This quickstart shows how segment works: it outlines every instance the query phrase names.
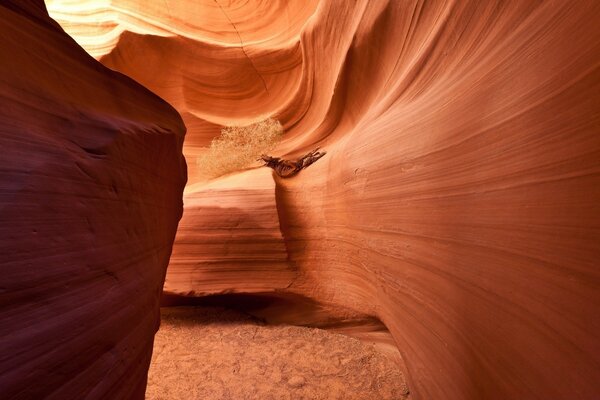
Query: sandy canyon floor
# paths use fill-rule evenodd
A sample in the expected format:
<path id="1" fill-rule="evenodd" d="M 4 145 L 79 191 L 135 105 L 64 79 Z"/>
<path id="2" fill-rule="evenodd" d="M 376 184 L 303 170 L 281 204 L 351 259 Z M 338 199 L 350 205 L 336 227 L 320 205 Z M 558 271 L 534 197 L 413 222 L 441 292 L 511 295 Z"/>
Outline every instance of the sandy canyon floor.
<path id="1" fill-rule="evenodd" d="M 270 326 L 239 312 L 220 308 L 194 307 L 162 308 L 162 320 L 161 327 L 156 336 L 146 395 L 147 400 L 201 399 L 205 400 L 230 399 L 406 399 L 409 394 L 403 374 L 393 362 L 371 345 L 350 337 L 319 329 L 281 325 Z"/>

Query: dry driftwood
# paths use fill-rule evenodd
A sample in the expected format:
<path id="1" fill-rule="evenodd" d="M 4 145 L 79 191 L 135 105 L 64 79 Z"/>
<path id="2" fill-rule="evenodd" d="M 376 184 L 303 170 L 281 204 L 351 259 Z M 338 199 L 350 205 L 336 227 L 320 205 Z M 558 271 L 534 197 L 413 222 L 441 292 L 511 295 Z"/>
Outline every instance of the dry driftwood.
<path id="1" fill-rule="evenodd" d="M 280 177 L 287 178 L 295 175 L 300 171 L 315 162 L 326 154 L 326 151 L 320 152 L 318 147 L 317 148 L 295 161 L 287 160 L 276 157 L 272 157 L 267 155 L 262 155 L 259 160 L 263 161 L 265 166 L 272 168 Z"/>

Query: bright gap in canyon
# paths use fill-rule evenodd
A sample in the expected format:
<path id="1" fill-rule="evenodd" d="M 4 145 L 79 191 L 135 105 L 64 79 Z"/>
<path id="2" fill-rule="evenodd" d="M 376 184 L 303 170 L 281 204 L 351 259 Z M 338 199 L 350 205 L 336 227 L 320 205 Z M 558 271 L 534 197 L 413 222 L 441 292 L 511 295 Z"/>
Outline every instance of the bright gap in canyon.
<path id="1" fill-rule="evenodd" d="M 0 0 L 0 400 L 140 400 L 303 399 L 592 400 L 600 396 L 600 1 L 297 0 Z"/>

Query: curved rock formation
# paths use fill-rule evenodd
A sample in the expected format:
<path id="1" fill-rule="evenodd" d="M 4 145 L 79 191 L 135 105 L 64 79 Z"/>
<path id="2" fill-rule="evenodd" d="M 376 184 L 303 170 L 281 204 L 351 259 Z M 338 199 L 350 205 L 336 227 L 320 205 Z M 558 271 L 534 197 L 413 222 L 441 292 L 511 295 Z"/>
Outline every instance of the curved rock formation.
<path id="1" fill-rule="evenodd" d="M 165 293 L 187 296 L 230 293 L 257 293 L 287 288 L 295 277 L 295 272 L 288 260 L 285 244 L 280 230 L 275 195 L 275 184 L 267 168 L 237 174 L 206 184 L 188 185 L 184 198 L 186 218 L 182 220 L 179 226 L 164 287 Z"/>
<path id="2" fill-rule="evenodd" d="M 102 66 L 77 45 L 47 14 L 42 0 L 0 1 L 0 150 L 0 367 L 0 397 L 6 399 L 142 399 L 144 394 L 154 335 L 159 325 L 159 299 L 178 221 L 182 211 L 181 197 L 186 178 L 185 162 L 181 152 L 185 129 L 180 117 L 169 105 L 132 80 Z"/>
<path id="3" fill-rule="evenodd" d="M 86 14 L 62 4 L 55 16 L 81 41 L 89 38 L 104 64 L 130 75 L 166 99 L 182 113 L 190 131 L 184 152 L 193 158 L 225 122 L 244 123 L 268 114 L 279 118 L 288 131 L 277 155 L 294 158 L 319 145 L 329 154 L 291 180 L 276 179 L 276 205 L 289 259 L 298 275 L 287 291 L 378 317 L 388 326 L 407 364 L 411 394 L 420 399 L 593 398 L 600 394 L 599 291 L 600 193 L 600 69 L 600 4 L 593 2 L 366 1 L 277 2 L 265 18 L 259 13 L 268 2 L 180 1 L 176 9 L 159 6 L 142 11 L 142 2 L 113 0 L 100 14 L 112 16 L 105 26 L 118 26 L 118 39 L 78 22 Z M 202 6 L 213 18 L 222 12 L 225 18 L 208 22 L 199 17 Z M 193 184 L 198 180 L 194 164 L 190 176 Z"/>

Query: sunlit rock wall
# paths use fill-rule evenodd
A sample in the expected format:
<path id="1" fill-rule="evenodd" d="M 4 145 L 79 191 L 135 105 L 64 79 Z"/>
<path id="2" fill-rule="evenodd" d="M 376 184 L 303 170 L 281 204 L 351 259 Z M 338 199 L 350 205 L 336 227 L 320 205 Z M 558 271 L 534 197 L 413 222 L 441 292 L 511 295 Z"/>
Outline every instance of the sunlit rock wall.
<path id="1" fill-rule="evenodd" d="M 285 243 L 280 229 L 275 194 L 275 185 L 269 169 L 258 169 L 237 174 L 206 184 L 189 185 L 186 189 L 184 196 L 186 218 L 179 225 L 164 289 L 167 294 L 185 296 L 200 296 L 213 294 L 269 292 L 287 288 L 296 276 L 294 269 L 289 262 Z"/>
<path id="2" fill-rule="evenodd" d="M 190 132 L 184 151 L 193 159 L 226 122 L 241 123 L 272 114 L 283 122 L 288 132 L 277 153 L 294 157 L 320 144 L 329 154 L 292 180 L 276 180 L 276 201 L 280 226 L 296 276 L 288 291 L 379 317 L 391 331 L 407 365 L 412 395 L 419 399 L 595 398 L 600 392 L 599 298 L 600 216 L 600 69 L 600 3 L 589 1 L 528 2 L 356 1 L 287 2 L 181 1 L 176 5 L 147 7 L 146 2 L 113 0 L 86 12 L 56 4 L 54 16 L 107 65 L 139 80 L 175 106 L 183 115 Z M 94 14 L 110 16 L 111 38 L 80 21 Z M 196 181 L 195 164 L 189 177 Z M 78 2 L 83 9 L 93 3 Z"/>
<path id="3" fill-rule="evenodd" d="M 182 193 L 186 178 L 185 162 L 181 152 L 185 129 L 181 119 L 172 107 L 132 80 L 101 65 L 86 53 L 48 17 L 42 1 L 0 1 L 0 265 L 0 399 L 143 399 L 154 334 L 159 324 L 159 299 L 178 221 L 182 211 Z"/>

